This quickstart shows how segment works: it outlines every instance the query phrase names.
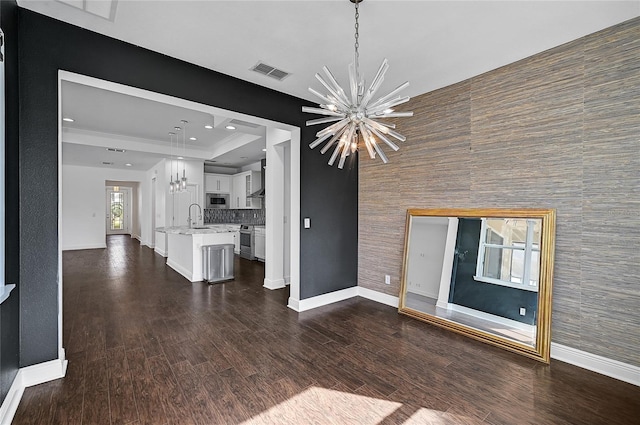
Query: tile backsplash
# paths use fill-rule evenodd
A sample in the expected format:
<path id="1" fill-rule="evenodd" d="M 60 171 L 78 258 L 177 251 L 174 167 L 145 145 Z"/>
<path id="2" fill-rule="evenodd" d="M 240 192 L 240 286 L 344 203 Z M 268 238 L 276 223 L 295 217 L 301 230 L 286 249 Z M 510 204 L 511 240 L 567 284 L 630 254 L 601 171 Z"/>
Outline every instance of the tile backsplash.
<path id="1" fill-rule="evenodd" d="M 204 209 L 204 224 L 227 223 L 247 224 L 260 225 L 265 225 L 265 209 Z"/>

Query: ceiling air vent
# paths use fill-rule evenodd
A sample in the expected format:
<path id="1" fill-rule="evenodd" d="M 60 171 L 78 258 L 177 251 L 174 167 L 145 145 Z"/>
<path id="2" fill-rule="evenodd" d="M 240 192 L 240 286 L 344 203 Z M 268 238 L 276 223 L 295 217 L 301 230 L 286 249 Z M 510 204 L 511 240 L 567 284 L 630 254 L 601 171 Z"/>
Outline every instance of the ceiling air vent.
<path id="1" fill-rule="evenodd" d="M 112 165 L 115 163 L 111 162 L 103 161 L 102 164 L 105 165 Z"/>
<path id="2" fill-rule="evenodd" d="M 115 148 L 106 148 L 107 151 L 113 152 L 124 153 L 125 151 L 125 149 Z"/>
<path id="3" fill-rule="evenodd" d="M 263 63 L 259 61 L 255 66 L 250 69 L 256 72 L 273 78 L 279 81 L 281 81 L 291 74 L 285 71 L 284 71 Z"/>

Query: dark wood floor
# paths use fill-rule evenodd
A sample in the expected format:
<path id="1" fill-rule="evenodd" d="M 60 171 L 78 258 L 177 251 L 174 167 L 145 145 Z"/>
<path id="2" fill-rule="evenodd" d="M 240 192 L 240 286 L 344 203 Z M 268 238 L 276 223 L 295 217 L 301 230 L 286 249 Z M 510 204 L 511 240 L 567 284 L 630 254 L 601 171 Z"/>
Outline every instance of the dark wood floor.
<path id="1" fill-rule="evenodd" d="M 396 314 L 397 310 L 359 297 L 300 314 L 286 308 L 287 290 L 271 291 L 262 288 L 264 265 L 236 258 L 236 281 L 212 286 L 200 283 L 192 284 L 164 265 L 164 259 L 126 236 L 111 236 L 106 250 L 67 251 L 64 256 L 64 339 L 69 365 L 66 378 L 26 389 L 13 423 L 18 424 L 404 424 L 640 424 L 640 388 L 559 362 L 545 365 Z"/>

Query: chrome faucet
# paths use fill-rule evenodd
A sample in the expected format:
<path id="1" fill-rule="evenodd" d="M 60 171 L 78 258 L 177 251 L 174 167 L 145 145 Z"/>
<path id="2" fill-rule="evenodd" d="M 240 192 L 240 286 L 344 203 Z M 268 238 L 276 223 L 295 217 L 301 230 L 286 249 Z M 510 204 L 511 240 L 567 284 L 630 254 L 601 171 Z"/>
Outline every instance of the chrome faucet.
<path id="1" fill-rule="evenodd" d="M 200 212 L 199 217 L 198 215 L 198 220 L 202 220 L 202 209 L 199 204 L 195 203 L 191 203 L 193 204 L 189 205 L 188 212 L 189 212 L 188 219 L 187 218 L 189 228 L 192 228 L 192 224 L 193 224 L 191 216 L 191 208 L 194 204 L 195 205 L 199 208 Z M 196 223 L 197 225 L 197 220 Z"/>

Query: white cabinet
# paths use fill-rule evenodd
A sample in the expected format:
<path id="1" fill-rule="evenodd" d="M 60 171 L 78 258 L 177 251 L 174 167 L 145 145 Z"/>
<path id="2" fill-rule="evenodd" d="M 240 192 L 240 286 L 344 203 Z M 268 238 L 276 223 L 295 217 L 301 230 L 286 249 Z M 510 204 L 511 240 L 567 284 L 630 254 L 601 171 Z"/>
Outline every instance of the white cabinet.
<path id="1" fill-rule="evenodd" d="M 234 253 L 236 254 L 240 254 L 240 225 L 228 225 L 229 229 L 233 231 L 234 245 Z"/>
<path id="2" fill-rule="evenodd" d="M 205 173 L 205 193 L 222 193 L 226 194 L 231 192 L 231 183 L 232 177 L 228 175 L 224 175 Z"/>
<path id="3" fill-rule="evenodd" d="M 261 226 L 257 226 L 254 228 L 255 240 L 254 238 L 255 244 L 255 255 L 258 260 L 265 261 L 265 253 L 266 247 L 265 249 L 266 234 L 265 227 Z"/>
<path id="4" fill-rule="evenodd" d="M 248 196 L 261 188 L 260 172 L 256 171 L 247 171 L 245 172 L 233 175 L 232 182 L 231 199 L 230 203 L 232 208 L 237 209 L 261 209 L 261 198 L 252 198 Z"/>

